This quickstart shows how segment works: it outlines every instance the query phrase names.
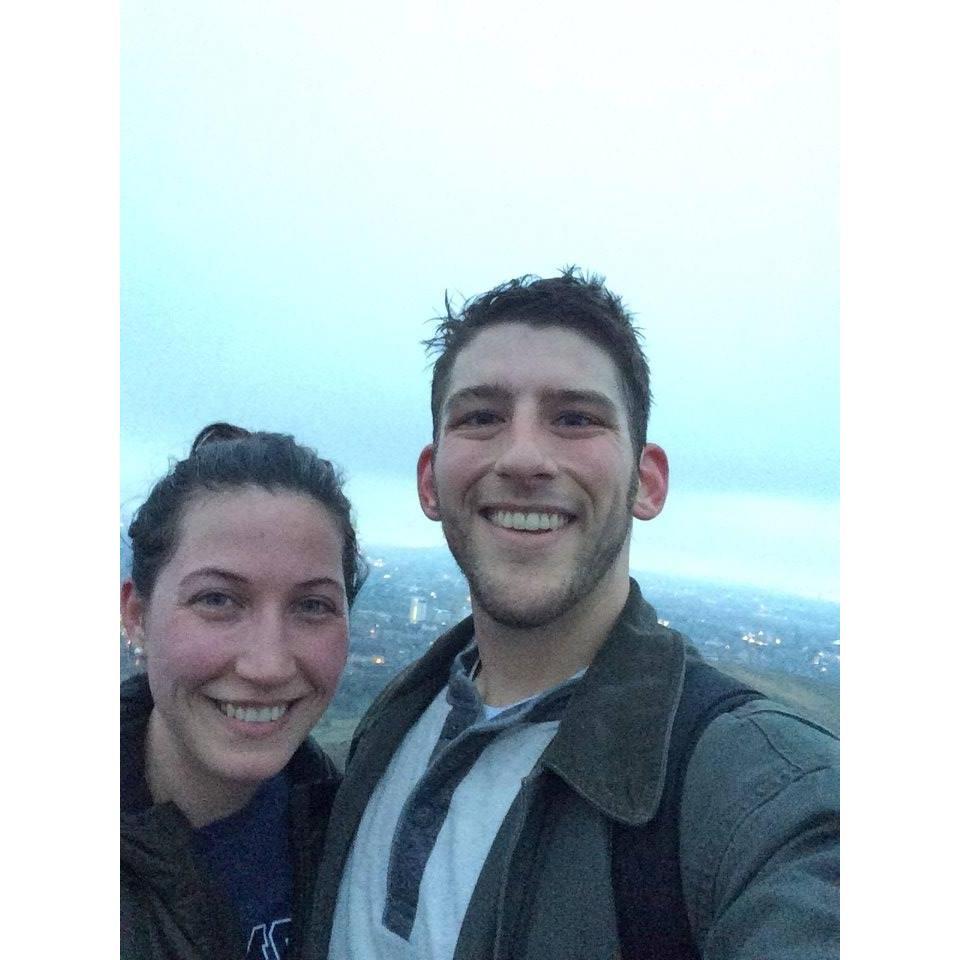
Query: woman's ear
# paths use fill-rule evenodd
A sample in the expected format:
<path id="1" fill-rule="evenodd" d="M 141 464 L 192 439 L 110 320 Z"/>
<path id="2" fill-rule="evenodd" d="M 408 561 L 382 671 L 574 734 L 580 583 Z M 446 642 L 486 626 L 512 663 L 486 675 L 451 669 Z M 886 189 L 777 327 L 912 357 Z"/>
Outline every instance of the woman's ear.
<path id="1" fill-rule="evenodd" d="M 146 636 L 144 626 L 144 618 L 146 606 L 136 589 L 131 579 L 127 578 L 121 585 L 120 602 L 121 621 L 131 647 L 141 650 L 141 655 L 146 654 Z"/>

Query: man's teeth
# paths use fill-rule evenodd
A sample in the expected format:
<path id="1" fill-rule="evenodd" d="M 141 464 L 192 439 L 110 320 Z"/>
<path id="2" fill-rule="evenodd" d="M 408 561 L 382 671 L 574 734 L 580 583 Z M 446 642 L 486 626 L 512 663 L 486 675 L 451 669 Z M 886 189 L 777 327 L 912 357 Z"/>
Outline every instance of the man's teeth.
<path id="1" fill-rule="evenodd" d="M 504 528 L 532 531 L 543 530 L 556 530 L 569 522 L 566 516 L 556 513 L 526 512 L 515 512 L 500 510 L 490 512 L 491 523 Z"/>
<path id="2" fill-rule="evenodd" d="M 238 719 L 246 722 L 261 723 L 276 721 L 286 713 L 288 707 L 287 703 L 270 706 L 258 707 L 250 707 L 236 706 L 231 703 L 218 701 L 217 705 L 222 713 L 228 717 Z"/>

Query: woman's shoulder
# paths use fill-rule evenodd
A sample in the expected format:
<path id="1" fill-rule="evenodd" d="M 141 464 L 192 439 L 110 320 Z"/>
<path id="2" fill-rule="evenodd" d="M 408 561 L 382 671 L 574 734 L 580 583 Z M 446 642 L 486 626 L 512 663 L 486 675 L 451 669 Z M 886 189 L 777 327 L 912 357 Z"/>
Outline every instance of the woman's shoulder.
<path id="1" fill-rule="evenodd" d="M 145 771 L 144 748 L 146 729 L 153 703 L 146 676 L 140 673 L 130 677 L 120 684 L 120 785 L 121 813 L 144 809 L 150 805 L 149 792 L 146 784 Z"/>
<path id="2" fill-rule="evenodd" d="M 139 712 L 151 709 L 153 705 L 152 697 L 146 673 L 135 673 L 120 682 L 120 696 L 121 718 L 125 712 L 135 711 Z"/>
<path id="3" fill-rule="evenodd" d="M 342 778 L 339 770 L 331 758 L 317 743 L 312 736 L 308 737 L 295 752 L 287 768 L 293 786 L 308 784 L 316 786 L 327 786 L 334 790 L 338 787 Z"/>
<path id="4" fill-rule="evenodd" d="M 292 826 L 296 844 L 317 847 L 322 843 L 334 799 L 342 778 L 338 769 L 330 758 L 312 738 L 308 737 L 295 753 L 287 768 L 291 783 L 291 802 Z"/>

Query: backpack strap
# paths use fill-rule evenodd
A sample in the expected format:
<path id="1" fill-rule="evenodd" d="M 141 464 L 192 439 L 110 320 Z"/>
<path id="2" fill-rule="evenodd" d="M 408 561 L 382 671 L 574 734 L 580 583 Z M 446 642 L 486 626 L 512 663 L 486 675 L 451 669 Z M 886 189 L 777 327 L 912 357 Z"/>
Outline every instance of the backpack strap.
<path id="1" fill-rule="evenodd" d="M 679 854 L 679 815 L 683 784 L 688 763 L 701 734 L 714 718 L 750 701 L 763 698 L 763 694 L 746 686 L 699 659 L 687 658 L 683 689 L 671 732 L 664 790 L 657 813 L 651 821 L 639 827 L 614 824 L 612 830 L 612 875 L 622 960 L 698 960 L 699 954 L 693 940 L 683 893 Z"/>

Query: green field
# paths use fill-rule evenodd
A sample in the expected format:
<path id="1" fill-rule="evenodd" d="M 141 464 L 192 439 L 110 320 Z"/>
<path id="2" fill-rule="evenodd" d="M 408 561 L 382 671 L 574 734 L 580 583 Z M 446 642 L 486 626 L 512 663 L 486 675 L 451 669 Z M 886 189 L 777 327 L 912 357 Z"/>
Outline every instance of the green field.
<path id="1" fill-rule="evenodd" d="M 718 668 L 729 675 L 753 687 L 771 698 L 795 709 L 803 715 L 819 723 L 828 729 L 839 734 L 840 717 L 839 686 L 772 670 L 762 672 L 748 669 L 738 664 L 717 664 Z"/>

